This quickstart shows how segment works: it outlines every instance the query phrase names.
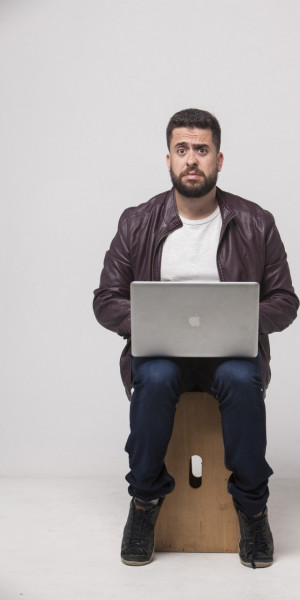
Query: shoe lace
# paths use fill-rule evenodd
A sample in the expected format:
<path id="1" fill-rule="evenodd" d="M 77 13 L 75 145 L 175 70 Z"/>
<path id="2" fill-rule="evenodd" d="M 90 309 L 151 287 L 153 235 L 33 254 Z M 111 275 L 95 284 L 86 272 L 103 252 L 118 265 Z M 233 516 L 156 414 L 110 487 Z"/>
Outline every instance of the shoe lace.
<path id="1" fill-rule="evenodd" d="M 258 552 L 263 552 L 261 553 L 267 554 L 268 548 L 268 544 L 265 533 L 265 524 L 264 519 L 258 519 L 252 523 L 251 522 L 249 533 L 253 541 L 251 548 L 248 554 L 250 559 L 252 568 L 256 568 L 255 560 Z"/>
<path id="2" fill-rule="evenodd" d="M 143 541 L 142 534 L 145 522 L 146 522 L 146 510 L 140 510 L 134 509 L 133 516 L 132 525 L 129 538 L 129 543 L 136 545 L 143 546 Z"/>

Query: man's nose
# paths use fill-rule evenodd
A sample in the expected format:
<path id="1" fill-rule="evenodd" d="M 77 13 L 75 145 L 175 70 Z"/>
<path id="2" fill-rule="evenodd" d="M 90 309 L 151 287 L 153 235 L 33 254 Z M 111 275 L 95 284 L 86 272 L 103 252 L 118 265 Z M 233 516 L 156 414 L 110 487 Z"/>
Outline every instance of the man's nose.
<path id="1" fill-rule="evenodd" d="M 191 149 L 187 155 L 187 165 L 192 166 L 192 165 L 196 165 L 198 162 L 197 156 L 195 152 L 192 150 Z"/>

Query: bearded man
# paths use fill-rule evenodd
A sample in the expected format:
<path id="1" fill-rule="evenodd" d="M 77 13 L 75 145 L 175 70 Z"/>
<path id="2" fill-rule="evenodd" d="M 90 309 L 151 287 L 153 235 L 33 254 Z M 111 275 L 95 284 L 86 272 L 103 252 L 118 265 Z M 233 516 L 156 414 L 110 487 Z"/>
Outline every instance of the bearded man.
<path id="1" fill-rule="evenodd" d="M 223 155 L 220 151 L 221 131 L 217 119 L 205 110 L 188 109 L 177 113 L 171 118 L 167 128 L 167 164 L 173 185 L 171 189 L 136 207 L 126 209 L 121 216 L 117 233 L 105 257 L 99 288 L 95 290 L 94 309 L 97 320 L 105 327 L 124 337 L 127 342 L 121 358 L 121 373 L 130 403 L 130 433 L 126 446 L 129 457 L 130 471 L 126 477 L 132 498 L 122 540 L 121 559 L 127 565 L 145 565 L 151 561 L 154 553 L 154 528 L 163 500 L 174 489 L 174 479 L 167 471 L 164 461 L 172 431 L 176 405 L 181 394 L 198 387 L 216 397 L 221 414 L 226 466 L 232 473 L 227 484 L 239 518 L 241 533 L 239 552 L 242 564 L 253 568 L 270 566 L 273 561 L 273 540 L 268 520 L 267 502 L 269 494 L 268 480 L 273 471 L 266 460 L 266 422 L 264 398 L 270 379 L 270 355 L 268 334 L 287 328 L 296 317 L 299 302 L 293 288 L 284 247 L 272 215 L 256 204 L 220 189 L 215 185 L 223 164 Z M 130 282 L 135 281 L 205 281 L 258 282 L 260 286 L 259 321 L 259 352 L 255 358 L 194 358 L 186 359 L 167 357 L 136 358 L 130 355 Z"/>

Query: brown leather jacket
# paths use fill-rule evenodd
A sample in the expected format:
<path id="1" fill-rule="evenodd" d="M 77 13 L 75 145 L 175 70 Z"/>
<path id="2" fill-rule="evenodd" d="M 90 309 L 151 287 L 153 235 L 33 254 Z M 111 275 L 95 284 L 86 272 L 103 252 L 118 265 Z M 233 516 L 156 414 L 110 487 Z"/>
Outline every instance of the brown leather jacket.
<path id="1" fill-rule="evenodd" d="M 256 204 L 217 188 L 217 197 L 222 217 L 222 226 L 217 253 L 217 264 L 220 281 L 254 281 L 260 284 L 259 346 L 262 360 L 264 390 L 268 386 L 270 379 L 270 352 L 268 334 L 280 331 L 289 326 L 296 317 L 299 302 L 293 288 L 285 250 L 272 215 Z M 124 337 L 128 341 L 122 353 L 120 364 L 122 378 L 129 399 L 131 386 L 130 347 L 130 283 L 134 280 L 139 281 L 160 280 L 160 268 L 163 243 L 169 233 L 182 226 L 176 207 L 174 188 L 136 207 L 126 209 L 121 216 L 117 232 L 105 257 L 99 288 L 94 293 L 94 312 L 100 324 Z"/>

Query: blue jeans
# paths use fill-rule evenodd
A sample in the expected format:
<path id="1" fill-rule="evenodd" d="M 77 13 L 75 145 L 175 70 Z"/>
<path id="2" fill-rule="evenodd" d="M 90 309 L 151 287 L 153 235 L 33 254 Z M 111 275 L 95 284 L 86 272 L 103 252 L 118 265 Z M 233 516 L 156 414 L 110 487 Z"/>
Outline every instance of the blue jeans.
<path id="1" fill-rule="evenodd" d="M 265 459 L 266 445 L 266 420 L 260 357 L 253 358 L 225 358 L 132 358 L 132 383 L 134 390 L 132 396 L 130 410 L 130 423 L 131 431 L 124 450 L 128 451 L 130 471 L 126 477 L 129 484 L 129 494 L 147 501 L 166 495 L 173 490 L 175 483 L 173 478 L 167 471 L 164 461 L 172 431 L 177 403 L 182 393 L 198 388 L 213 395 L 218 400 L 221 416 L 226 466 L 232 473 L 228 482 L 228 490 L 232 495 L 235 505 L 251 517 L 264 509 L 269 495 L 268 478 L 273 472 Z"/>

